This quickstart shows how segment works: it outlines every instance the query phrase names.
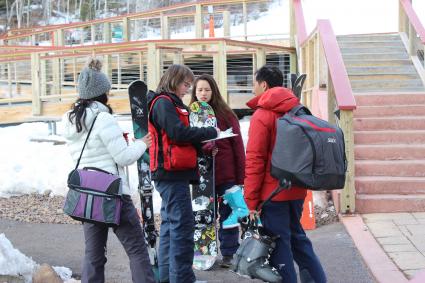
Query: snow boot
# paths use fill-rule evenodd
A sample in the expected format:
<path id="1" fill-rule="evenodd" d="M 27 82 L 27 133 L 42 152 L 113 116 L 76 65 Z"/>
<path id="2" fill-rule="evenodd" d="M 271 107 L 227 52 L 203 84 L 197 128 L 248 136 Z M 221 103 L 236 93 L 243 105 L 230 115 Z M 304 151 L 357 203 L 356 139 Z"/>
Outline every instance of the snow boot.
<path id="1" fill-rule="evenodd" d="M 283 281 L 277 270 L 271 267 L 268 260 L 269 256 L 276 246 L 275 241 L 270 236 L 261 236 L 254 231 L 250 231 L 251 236 L 244 239 L 233 258 L 233 264 L 231 268 L 232 270 L 241 275 L 262 280 L 266 282 L 277 283 Z"/>
<path id="2" fill-rule="evenodd" d="M 228 205 L 229 205 L 232 211 L 228 218 L 224 220 L 222 224 L 223 229 L 230 229 L 236 227 L 240 225 L 238 221 L 239 218 L 243 218 L 249 215 L 249 211 L 244 199 L 241 187 L 236 185 L 225 191 L 225 193 L 223 196 L 223 202 Z"/>

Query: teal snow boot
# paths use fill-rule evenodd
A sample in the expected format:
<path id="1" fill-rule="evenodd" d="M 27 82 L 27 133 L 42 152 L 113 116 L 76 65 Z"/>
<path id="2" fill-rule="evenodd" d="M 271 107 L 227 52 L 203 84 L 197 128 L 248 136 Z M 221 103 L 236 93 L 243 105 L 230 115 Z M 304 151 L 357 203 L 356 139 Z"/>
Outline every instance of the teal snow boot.
<path id="1" fill-rule="evenodd" d="M 245 217 L 249 215 L 249 211 L 244 199 L 241 186 L 236 185 L 225 191 L 225 193 L 223 196 L 223 202 L 230 206 L 232 211 L 228 218 L 223 221 L 223 229 L 228 229 L 236 227 L 240 225 L 237 219 Z"/>

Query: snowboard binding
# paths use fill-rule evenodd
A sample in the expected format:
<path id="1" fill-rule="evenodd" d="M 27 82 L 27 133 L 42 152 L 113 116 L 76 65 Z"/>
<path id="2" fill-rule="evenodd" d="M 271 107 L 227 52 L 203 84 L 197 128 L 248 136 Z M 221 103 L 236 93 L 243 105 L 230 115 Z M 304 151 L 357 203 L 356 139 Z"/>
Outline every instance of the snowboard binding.
<path id="1" fill-rule="evenodd" d="M 277 270 L 270 265 L 269 260 L 270 255 L 276 247 L 275 241 L 279 237 L 266 235 L 262 229 L 257 223 L 257 219 L 253 220 L 241 219 L 242 234 L 241 236 L 243 240 L 235 255 L 234 255 L 231 269 L 240 275 L 258 279 L 268 282 L 274 283 L 281 282 L 282 279 Z"/>
<path id="2" fill-rule="evenodd" d="M 259 279 L 268 282 L 275 283 L 282 282 L 282 279 L 276 269 L 271 266 L 269 260 L 270 256 L 276 247 L 276 240 L 280 237 L 267 234 L 263 227 L 258 225 L 259 221 L 256 216 L 254 219 L 248 217 L 238 219 L 242 230 L 241 237 L 242 241 L 236 253 L 233 258 L 231 270 L 243 276 Z M 282 180 L 279 185 L 267 199 L 257 207 L 257 211 L 260 211 L 262 207 L 276 195 L 283 190 L 291 187 L 291 182 L 286 180 Z"/>

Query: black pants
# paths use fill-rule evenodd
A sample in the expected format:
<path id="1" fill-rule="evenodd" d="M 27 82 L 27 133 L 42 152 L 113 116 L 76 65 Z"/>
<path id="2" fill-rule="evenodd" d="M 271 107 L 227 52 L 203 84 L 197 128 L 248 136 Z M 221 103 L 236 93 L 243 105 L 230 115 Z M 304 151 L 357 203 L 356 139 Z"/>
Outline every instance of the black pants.
<path id="1" fill-rule="evenodd" d="M 113 229 L 114 232 L 123 246 L 130 260 L 130 267 L 132 275 L 132 281 L 135 283 L 154 283 L 153 271 L 152 270 L 141 224 L 135 208 L 130 196 L 124 196 L 121 211 L 120 225 Z M 106 249 L 109 227 L 103 224 L 83 223 L 83 227 L 85 240 L 85 255 L 83 263 L 81 283 L 101 283 L 105 282 L 104 270 L 104 266 L 106 262 Z"/>

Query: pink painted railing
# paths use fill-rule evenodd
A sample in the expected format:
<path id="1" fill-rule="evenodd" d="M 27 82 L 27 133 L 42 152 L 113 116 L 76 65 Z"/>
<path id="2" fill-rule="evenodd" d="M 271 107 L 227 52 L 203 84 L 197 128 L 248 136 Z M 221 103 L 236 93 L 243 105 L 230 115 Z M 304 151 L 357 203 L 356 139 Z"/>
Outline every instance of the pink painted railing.
<path id="1" fill-rule="evenodd" d="M 401 5 L 401 7 L 406 15 L 410 23 L 416 32 L 420 39 L 423 45 L 424 43 L 425 45 L 425 29 L 421 22 L 420 21 L 416 13 L 413 8 L 412 3 L 408 0 L 399 0 Z"/>
<path id="2" fill-rule="evenodd" d="M 335 194 L 334 199 L 338 208 L 344 213 L 348 212 L 351 213 L 355 211 L 354 159 L 353 111 L 356 107 L 356 103 L 341 52 L 335 35 L 329 20 L 318 20 L 317 25 L 313 32 L 308 36 L 306 34 L 305 24 L 301 2 L 300 0 L 292 0 L 292 6 L 295 11 L 292 11 L 294 28 L 296 32 L 297 42 L 297 52 L 300 72 L 308 74 L 302 97 L 305 104 L 318 113 L 324 114 L 328 120 L 339 124 L 344 131 L 346 148 L 346 153 L 348 164 L 347 176 L 345 185 L 339 196 Z M 327 94 L 327 105 L 323 106 L 323 97 L 319 97 L 315 97 L 321 93 L 323 95 L 325 91 Z M 337 122 L 333 112 L 335 106 L 341 112 Z"/>
<path id="3" fill-rule="evenodd" d="M 356 108 L 356 104 L 354 96 L 352 92 L 351 86 L 339 46 L 329 20 L 318 20 L 317 25 L 317 30 L 319 34 L 328 66 L 334 89 L 338 107 L 342 110 L 352 110 Z"/>
<path id="4" fill-rule="evenodd" d="M 303 12 L 301 1 L 302 0 L 293 0 L 294 15 L 295 21 L 297 38 L 298 46 L 302 46 L 300 45 L 306 40 L 307 36 L 304 17 Z"/>

